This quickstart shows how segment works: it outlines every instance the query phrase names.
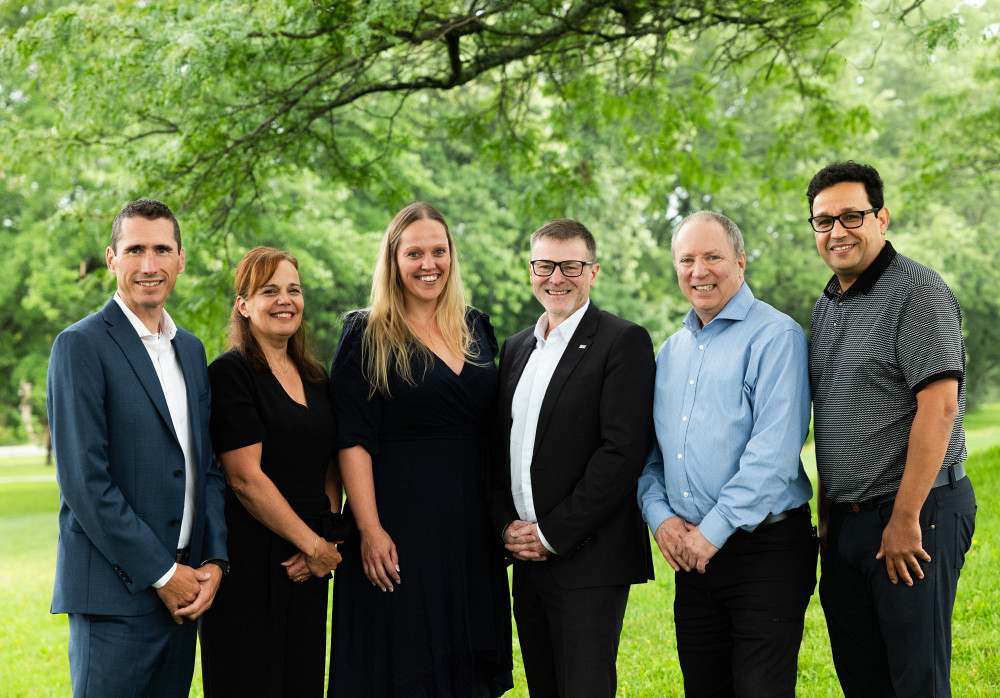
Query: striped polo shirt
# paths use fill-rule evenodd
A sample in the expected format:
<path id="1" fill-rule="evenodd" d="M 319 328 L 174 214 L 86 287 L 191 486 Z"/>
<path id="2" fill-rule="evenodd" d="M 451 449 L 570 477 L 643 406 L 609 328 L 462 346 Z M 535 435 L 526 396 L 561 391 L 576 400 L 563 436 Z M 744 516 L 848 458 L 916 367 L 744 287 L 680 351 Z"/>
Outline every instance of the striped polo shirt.
<path id="1" fill-rule="evenodd" d="M 898 490 L 905 466 L 910 428 L 917 409 L 916 393 L 932 382 L 948 377 L 959 378 L 959 411 L 942 467 L 964 461 L 966 454 L 963 421 L 965 409 L 965 355 L 959 303 L 938 273 L 896 252 L 887 240 L 879 255 L 844 293 L 835 274 L 814 306 L 809 357 L 810 384 L 812 389 L 817 468 L 827 497 L 835 501 L 862 501 Z"/>

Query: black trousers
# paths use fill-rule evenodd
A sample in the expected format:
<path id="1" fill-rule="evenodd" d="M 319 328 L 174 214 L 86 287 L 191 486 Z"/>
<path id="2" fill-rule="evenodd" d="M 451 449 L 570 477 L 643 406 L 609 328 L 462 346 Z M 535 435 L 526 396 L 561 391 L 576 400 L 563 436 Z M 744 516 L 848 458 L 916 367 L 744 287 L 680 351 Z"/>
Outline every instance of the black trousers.
<path id="1" fill-rule="evenodd" d="M 606 586 L 578 589 L 564 589 L 554 581 L 549 563 L 514 561 L 513 608 L 529 692 L 532 698 L 614 698 L 617 685 L 616 660 L 630 586 Z"/>
<path id="2" fill-rule="evenodd" d="M 912 696 L 940 698 L 950 696 L 951 620 L 960 572 L 975 529 L 976 502 L 973 487 L 966 476 L 953 487 L 946 485 L 932 489 L 919 514 L 923 549 L 932 557 L 929 563 L 919 562 L 925 578 L 913 580 L 913 586 L 890 583 L 884 560 L 874 558 L 881 545 L 881 535 L 892 513 L 893 503 L 854 512 L 850 507 L 835 503 L 831 507 L 826 550 L 823 561 L 820 594 L 826 617 L 836 671 L 846 698 Z"/>
<path id="3" fill-rule="evenodd" d="M 686 698 L 780 696 L 794 696 L 797 673 L 797 660 L 803 632 L 805 611 L 816 584 L 816 560 L 818 547 L 807 508 L 781 521 L 760 527 L 755 532 L 736 531 L 707 565 L 705 573 L 679 571 L 675 576 L 676 587 L 674 611 L 679 656 Z"/>

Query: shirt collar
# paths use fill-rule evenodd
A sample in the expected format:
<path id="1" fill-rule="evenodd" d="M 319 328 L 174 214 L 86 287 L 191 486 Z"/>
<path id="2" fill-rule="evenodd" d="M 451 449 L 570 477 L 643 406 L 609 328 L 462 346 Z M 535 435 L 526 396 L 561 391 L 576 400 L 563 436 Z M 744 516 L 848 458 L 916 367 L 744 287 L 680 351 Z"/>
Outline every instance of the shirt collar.
<path id="1" fill-rule="evenodd" d="M 586 303 L 561 323 L 549 333 L 549 340 L 545 340 L 545 332 L 548 327 L 547 313 L 543 313 L 535 325 L 534 335 L 542 347 L 546 341 L 551 341 L 553 333 L 558 333 L 557 336 L 563 338 L 566 342 L 574 334 L 590 304 L 589 298 Z"/>
<path id="2" fill-rule="evenodd" d="M 117 292 L 113 297 L 116 302 L 138 334 L 140 338 L 155 336 L 145 325 L 131 310 Z M 177 331 L 177 328 L 165 309 L 161 309 L 161 315 L 159 324 L 161 337 L 162 336 L 172 341 Z"/>
<path id="3" fill-rule="evenodd" d="M 745 280 L 737 292 L 709 324 L 720 319 L 739 321 L 745 319 L 754 302 L 755 298 Z M 685 316 L 683 322 L 685 327 L 694 334 L 704 328 L 695 310 L 691 308 Z"/>
<path id="4" fill-rule="evenodd" d="M 837 276 L 833 275 L 824 290 L 824 294 L 829 298 L 833 299 L 847 292 L 868 293 L 886 270 L 897 254 L 890 242 L 886 240 L 882 249 L 873 261 L 849 287 L 847 291 L 842 291 Z"/>

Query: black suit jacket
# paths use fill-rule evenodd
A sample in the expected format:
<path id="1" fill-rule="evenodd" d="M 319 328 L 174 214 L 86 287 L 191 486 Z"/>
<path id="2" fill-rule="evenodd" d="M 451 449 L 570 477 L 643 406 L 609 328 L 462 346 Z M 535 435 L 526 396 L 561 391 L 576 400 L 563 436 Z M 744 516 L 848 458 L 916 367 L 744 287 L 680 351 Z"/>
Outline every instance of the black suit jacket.
<path id="1" fill-rule="evenodd" d="M 600 310 L 591 302 L 559 363 L 546 390 L 539 417 L 531 468 L 532 493 L 539 527 L 557 553 L 546 562 L 559 586 L 571 588 L 642 583 L 653 576 L 649 536 L 637 505 L 636 488 L 652 438 L 652 409 L 655 366 L 651 338 L 644 328 Z M 500 446 L 495 460 L 491 511 L 497 534 L 518 517 L 511 494 L 510 457 L 511 406 L 515 390 L 536 341 L 531 327 L 509 338 L 501 348 L 498 411 Z"/>

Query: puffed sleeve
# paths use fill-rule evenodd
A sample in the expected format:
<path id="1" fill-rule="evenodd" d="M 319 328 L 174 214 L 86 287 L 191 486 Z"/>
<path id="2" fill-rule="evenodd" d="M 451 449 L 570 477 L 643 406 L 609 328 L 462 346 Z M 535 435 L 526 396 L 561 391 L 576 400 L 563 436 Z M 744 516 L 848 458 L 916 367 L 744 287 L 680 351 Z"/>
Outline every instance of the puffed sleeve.
<path id="1" fill-rule="evenodd" d="M 212 398 L 210 427 L 213 449 L 218 454 L 265 441 L 268 437 L 259 411 L 258 398 L 253 379 L 252 370 L 236 350 L 232 350 L 221 355 L 208 367 Z"/>
<path id="2" fill-rule="evenodd" d="M 380 393 L 371 394 L 371 384 L 365 377 L 363 369 L 362 341 L 368 315 L 359 311 L 349 314 L 344 321 L 344 326 L 330 370 L 330 388 L 334 412 L 337 420 L 336 449 L 346 449 L 360 444 L 372 455 L 379 453 L 378 438 L 381 420 L 383 397 Z"/>
<path id="3" fill-rule="evenodd" d="M 470 306 L 467 310 L 467 320 L 478 346 L 480 359 L 493 361 L 499 352 L 499 345 L 492 325 L 488 315 Z"/>

